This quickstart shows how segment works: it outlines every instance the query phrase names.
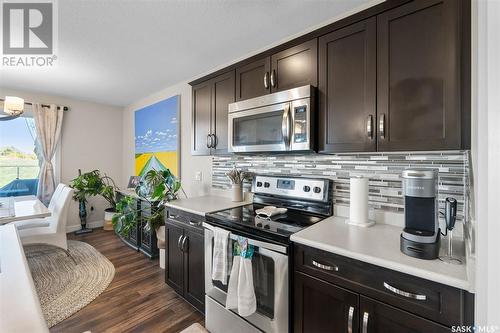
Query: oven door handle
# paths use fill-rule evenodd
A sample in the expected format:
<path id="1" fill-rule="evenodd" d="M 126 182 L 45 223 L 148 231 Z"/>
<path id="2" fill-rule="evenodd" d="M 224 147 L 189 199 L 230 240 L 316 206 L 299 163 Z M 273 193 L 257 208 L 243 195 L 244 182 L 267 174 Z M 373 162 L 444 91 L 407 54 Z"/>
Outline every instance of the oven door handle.
<path id="1" fill-rule="evenodd" d="M 283 117 L 282 122 L 282 131 L 283 139 L 285 144 L 286 150 L 289 150 L 291 136 L 290 129 L 291 128 L 290 123 L 290 104 L 286 103 L 284 107 Z"/>
<path id="2" fill-rule="evenodd" d="M 257 247 L 265 249 L 272 251 L 281 253 L 286 255 L 287 253 L 287 248 L 284 246 L 272 243 L 256 240 L 244 236 L 240 236 L 248 240 L 248 243 Z M 215 228 L 215 227 L 207 223 L 203 222 L 202 224 L 204 228 L 214 232 Z M 231 233 L 230 234 L 230 239 L 234 240 L 238 240 L 238 235 Z"/>

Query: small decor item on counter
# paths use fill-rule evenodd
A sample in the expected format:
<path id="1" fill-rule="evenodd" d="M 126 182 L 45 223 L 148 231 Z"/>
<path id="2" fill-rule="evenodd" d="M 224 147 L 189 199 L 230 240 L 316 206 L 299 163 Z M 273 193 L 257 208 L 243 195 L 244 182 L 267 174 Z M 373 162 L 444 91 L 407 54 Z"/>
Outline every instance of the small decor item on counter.
<path id="1" fill-rule="evenodd" d="M 448 197 L 445 201 L 445 207 L 446 235 L 449 230 L 448 243 L 448 251 L 447 255 L 438 257 L 441 261 L 452 264 L 456 264 L 458 265 L 463 263 L 459 258 L 453 256 L 453 238 L 452 231 L 454 228 L 456 220 L 457 204 L 457 200 L 453 198 Z"/>
<path id="2" fill-rule="evenodd" d="M 348 224 L 354 225 L 362 227 L 367 227 L 372 226 L 375 222 L 369 220 L 368 215 L 368 178 L 360 176 L 350 177 L 350 213 L 349 220 L 346 220 Z"/>
<path id="3" fill-rule="evenodd" d="M 245 178 L 249 175 L 245 172 L 238 170 L 235 166 L 232 170 L 225 174 L 230 179 L 232 187 L 232 201 L 235 202 L 239 202 L 243 201 L 243 188 L 242 184 Z"/>

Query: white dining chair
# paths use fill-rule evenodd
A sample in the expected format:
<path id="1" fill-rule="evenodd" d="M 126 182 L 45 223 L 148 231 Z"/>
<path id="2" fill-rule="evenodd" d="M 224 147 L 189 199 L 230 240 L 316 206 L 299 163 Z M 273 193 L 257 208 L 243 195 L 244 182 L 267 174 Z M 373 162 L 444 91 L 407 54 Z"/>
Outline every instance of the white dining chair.
<path id="1" fill-rule="evenodd" d="M 36 227 L 42 227 L 49 226 L 50 222 L 47 218 L 35 218 L 37 219 L 20 220 L 13 223 L 19 231 L 20 230 Z M 51 213 L 53 215 L 54 208 L 57 201 L 63 189 L 67 185 L 60 183 L 56 188 L 53 194 L 49 203 L 48 209 Z"/>
<path id="2" fill-rule="evenodd" d="M 49 210 L 51 207 L 51 216 L 43 219 L 45 221 L 44 226 L 34 225 L 28 227 L 22 224 L 20 229 L 18 226 L 18 232 L 23 245 L 34 244 L 47 244 L 55 246 L 63 250 L 74 260 L 69 253 L 66 234 L 66 229 L 68 210 L 72 197 L 73 190 L 67 186 L 63 186 L 55 199 L 49 205 Z"/>

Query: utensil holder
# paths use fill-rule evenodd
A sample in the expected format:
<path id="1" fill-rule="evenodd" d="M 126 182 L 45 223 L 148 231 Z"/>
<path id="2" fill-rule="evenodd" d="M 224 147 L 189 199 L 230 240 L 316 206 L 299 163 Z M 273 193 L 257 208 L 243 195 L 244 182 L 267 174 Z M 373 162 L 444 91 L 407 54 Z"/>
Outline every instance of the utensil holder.
<path id="1" fill-rule="evenodd" d="M 243 189 L 242 184 L 232 184 L 232 201 L 235 202 L 239 202 L 243 201 Z"/>

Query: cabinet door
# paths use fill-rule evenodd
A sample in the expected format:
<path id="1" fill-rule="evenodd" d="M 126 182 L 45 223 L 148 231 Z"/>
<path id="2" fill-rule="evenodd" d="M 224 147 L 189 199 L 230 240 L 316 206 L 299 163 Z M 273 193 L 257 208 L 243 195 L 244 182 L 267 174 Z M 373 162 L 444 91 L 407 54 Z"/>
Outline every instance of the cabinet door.
<path id="1" fill-rule="evenodd" d="M 215 148 L 212 152 L 215 154 L 222 154 L 227 153 L 228 145 L 228 104 L 235 102 L 235 72 L 232 71 L 217 77 L 213 80 L 212 97 L 212 111 L 214 128 L 211 130 L 215 140 L 214 144 Z"/>
<path id="2" fill-rule="evenodd" d="M 212 84 L 210 80 L 193 86 L 192 91 L 192 130 L 192 145 L 191 150 L 193 155 L 210 155 L 211 150 L 209 145 L 211 130 L 211 104 Z"/>
<path id="3" fill-rule="evenodd" d="M 166 283 L 172 287 L 176 292 L 182 295 L 184 286 L 183 279 L 184 272 L 183 268 L 184 262 L 184 254 L 182 251 L 180 246 L 182 241 L 183 233 L 183 229 L 171 223 L 166 223 L 165 227 L 166 231 L 166 238 L 165 236 L 166 244 L 166 266 L 165 275 Z"/>
<path id="4" fill-rule="evenodd" d="M 415 1 L 384 13 L 377 17 L 377 38 L 378 42 L 377 67 L 377 77 L 378 147 L 379 151 L 459 149 L 461 144 L 460 77 L 460 53 L 458 1 L 452 0 L 423 0 Z"/>
<path id="5" fill-rule="evenodd" d="M 270 93 L 270 57 L 265 57 L 267 58 L 260 59 L 246 65 L 236 68 L 236 100 L 238 101 L 264 95 Z"/>
<path id="6" fill-rule="evenodd" d="M 369 298 L 360 296 L 360 316 L 359 320 L 361 328 L 359 332 L 366 333 L 441 333 L 450 332 L 450 328 L 425 319 Z"/>
<path id="7" fill-rule="evenodd" d="M 203 230 L 197 230 L 185 229 L 185 235 L 186 239 L 183 250 L 185 251 L 184 274 L 184 297 L 200 311 L 204 313 L 204 299 L 205 295 L 204 278 L 204 239 Z"/>
<path id="8" fill-rule="evenodd" d="M 325 282 L 299 272 L 295 272 L 294 291 L 294 332 L 312 332 L 316 333 L 325 332 L 339 333 L 348 332 L 357 332 L 358 328 L 358 295 L 347 290 Z"/>
<path id="9" fill-rule="evenodd" d="M 319 94 L 320 98 L 319 123 L 319 151 L 324 152 L 343 152 L 376 151 L 376 135 L 375 131 L 376 113 L 376 18 L 371 18 L 336 31 L 319 38 Z"/>
<path id="10" fill-rule="evenodd" d="M 317 86 L 317 38 L 304 43 L 272 55 L 271 60 L 271 71 L 270 76 L 271 92 L 275 92 L 293 88 L 306 85 L 310 85 Z"/>

